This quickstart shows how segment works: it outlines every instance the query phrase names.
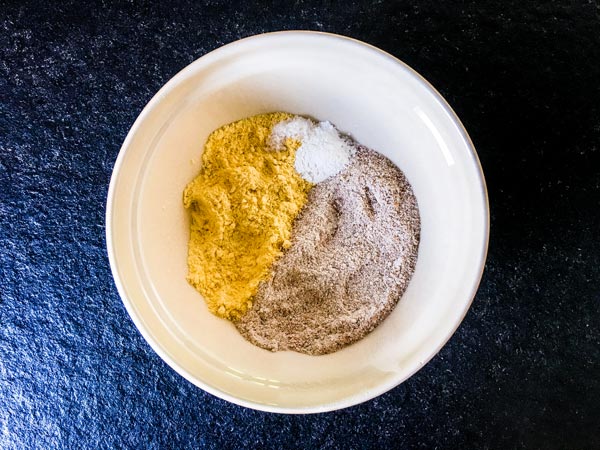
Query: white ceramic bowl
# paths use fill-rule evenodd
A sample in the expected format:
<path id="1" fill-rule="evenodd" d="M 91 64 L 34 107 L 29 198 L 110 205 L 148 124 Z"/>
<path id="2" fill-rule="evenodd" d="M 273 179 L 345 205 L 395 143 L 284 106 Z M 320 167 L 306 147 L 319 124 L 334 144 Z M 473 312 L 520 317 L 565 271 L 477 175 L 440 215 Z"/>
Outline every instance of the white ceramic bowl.
<path id="1" fill-rule="evenodd" d="M 483 175 L 473 145 L 459 120 L 441 96 L 423 78 L 399 60 L 367 44 L 341 36 L 312 32 L 282 32 L 255 36 L 226 45 L 198 59 L 175 76 L 154 96 L 133 125 L 118 156 L 109 190 L 106 219 L 108 252 L 115 282 L 131 318 L 150 345 L 173 369 L 202 389 L 237 404 L 266 411 L 301 413 L 328 411 L 360 403 L 393 388 L 416 372 L 440 350 L 462 321 L 475 294 L 484 265 L 488 239 L 488 203 Z M 422 228 L 417 267 L 408 289 L 394 311 L 376 330 L 359 342 L 333 354 L 316 357 L 290 352 L 270 353 L 246 342 L 230 323 L 209 314 L 201 296 L 185 282 L 189 219 L 182 205 L 182 191 L 200 170 L 200 157 L 207 135 L 218 127 L 249 116 L 274 111 L 285 111 L 330 121 L 363 144 L 386 155 L 403 170 L 414 188 L 421 214 Z"/>

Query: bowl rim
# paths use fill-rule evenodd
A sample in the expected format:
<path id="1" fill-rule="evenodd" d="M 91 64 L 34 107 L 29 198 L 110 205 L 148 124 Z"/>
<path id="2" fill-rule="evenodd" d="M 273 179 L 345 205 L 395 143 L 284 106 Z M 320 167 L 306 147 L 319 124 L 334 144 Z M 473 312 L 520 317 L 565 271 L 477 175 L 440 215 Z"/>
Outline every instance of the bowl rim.
<path id="1" fill-rule="evenodd" d="M 144 107 L 131 127 L 120 149 L 114 164 L 107 195 L 105 221 L 106 246 L 113 279 L 120 297 L 132 321 L 145 340 L 161 359 L 180 375 L 196 386 L 208 393 L 237 405 L 265 412 L 292 414 L 309 414 L 333 411 L 357 405 L 382 395 L 410 378 L 436 356 L 454 334 L 463 321 L 473 302 L 482 278 L 488 253 L 490 228 L 489 198 L 483 170 L 473 142 L 458 116 L 441 94 L 420 74 L 398 58 L 375 46 L 357 39 L 333 33 L 307 30 L 289 30 L 262 33 L 249 36 L 226 44 L 208 52 L 193 61 L 178 72 L 166 82 Z M 359 46 L 393 62 L 400 65 L 434 97 L 456 126 L 469 151 L 478 173 L 479 187 L 483 202 L 482 209 L 484 213 L 484 237 L 479 260 L 479 273 L 473 280 L 469 295 L 470 299 L 453 327 L 436 348 L 430 351 L 420 364 L 402 376 L 380 385 L 363 394 L 357 393 L 335 402 L 303 407 L 274 406 L 238 398 L 202 381 L 187 371 L 165 352 L 144 325 L 142 320 L 136 312 L 131 301 L 126 295 L 124 284 L 119 275 L 116 253 L 113 243 L 113 205 L 117 183 L 127 149 L 144 120 L 167 93 L 177 86 L 196 65 L 210 55 L 219 53 L 230 47 L 236 46 L 251 40 L 266 39 L 292 35 L 303 36 L 319 36 L 323 38 L 337 40 Z"/>

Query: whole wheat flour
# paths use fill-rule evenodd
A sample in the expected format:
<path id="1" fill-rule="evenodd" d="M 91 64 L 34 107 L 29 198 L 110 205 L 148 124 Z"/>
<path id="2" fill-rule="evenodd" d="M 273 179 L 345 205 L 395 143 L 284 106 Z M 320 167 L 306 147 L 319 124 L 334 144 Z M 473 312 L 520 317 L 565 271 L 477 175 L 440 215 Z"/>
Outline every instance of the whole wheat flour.
<path id="1" fill-rule="evenodd" d="M 364 147 L 359 147 L 350 163 L 339 173 L 318 184 L 310 191 L 308 201 L 294 224 L 291 247 L 274 265 L 270 278 L 260 284 L 251 309 L 235 323 L 240 333 L 254 344 L 273 351 L 288 350 L 314 355 L 331 353 L 362 338 L 376 327 L 393 309 L 405 290 L 415 268 L 420 234 L 420 221 L 416 199 L 408 182 L 400 170 L 384 156 Z"/>

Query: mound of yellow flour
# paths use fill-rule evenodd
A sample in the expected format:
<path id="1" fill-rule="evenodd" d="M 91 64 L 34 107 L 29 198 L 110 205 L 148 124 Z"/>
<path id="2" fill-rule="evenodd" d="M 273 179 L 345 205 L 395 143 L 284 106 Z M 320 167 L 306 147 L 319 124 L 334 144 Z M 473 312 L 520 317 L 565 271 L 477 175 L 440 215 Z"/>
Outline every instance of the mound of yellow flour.
<path id="1" fill-rule="evenodd" d="M 232 320 L 239 319 L 252 305 L 251 300 L 260 282 L 268 276 L 272 264 L 290 244 L 290 238 L 293 221 L 307 201 L 307 194 L 312 185 L 301 177 L 294 168 L 295 153 L 300 143 L 287 138 L 284 150 L 274 151 L 269 147 L 268 140 L 274 125 L 293 116 L 285 113 L 274 113 L 255 116 L 221 127 L 209 136 L 204 149 L 200 174 L 185 188 L 183 197 L 184 205 L 191 213 L 191 223 L 188 256 L 188 280 L 203 296 L 210 311 L 221 317 Z"/>

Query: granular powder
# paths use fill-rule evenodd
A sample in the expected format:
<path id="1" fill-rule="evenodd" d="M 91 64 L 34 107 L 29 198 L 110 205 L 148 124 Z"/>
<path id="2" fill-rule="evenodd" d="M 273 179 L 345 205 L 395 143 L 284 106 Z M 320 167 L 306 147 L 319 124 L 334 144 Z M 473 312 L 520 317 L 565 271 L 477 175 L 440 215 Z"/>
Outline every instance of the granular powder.
<path id="1" fill-rule="evenodd" d="M 299 142 L 286 142 L 279 151 L 272 151 L 267 142 L 274 125 L 293 117 L 283 112 L 255 116 L 226 125 L 214 131 L 207 140 L 202 157 L 202 167 L 198 176 L 184 189 L 183 202 L 191 214 L 190 236 L 188 250 L 188 280 L 203 296 L 210 311 L 223 318 L 233 319 L 242 315 L 252 305 L 251 300 L 260 282 L 268 276 L 272 264 L 290 244 L 293 221 L 304 205 L 311 185 L 294 170 L 295 152 Z"/>
<path id="2" fill-rule="evenodd" d="M 296 116 L 278 123 L 274 126 L 269 140 L 271 147 L 275 150 L 285 149 L 288 139 L 300 142 L 296 153 L 294 166 L 297 172 L 306 180 L 312 183 L 318 183 L 340 172 L 349 162 L 355 151 L 355 147 L 350 139 L 340 134 L 330 122 L 321 122 L 317 123 L 304 117 Z"/>
<path id="3" fill-rule="evenodd" d="M 355 155 L 344 170 L 318 184 L 310 191 L 308 201 L 294 224 L 291 247 L 274 265 L 270 278 L 260 284 L 251 309 L 235 322 L 240 333 L 257 346 L 274 351 L 291 350 L 313 355 L 331 353 L 362 338 L 376 327 L 393 309 L 405 290 L 415 268 L 420 234 L 420 221 L 416 199 L 408 182 L 400 170 L 385 157 L 364 147 L 359 147 Z"/>

